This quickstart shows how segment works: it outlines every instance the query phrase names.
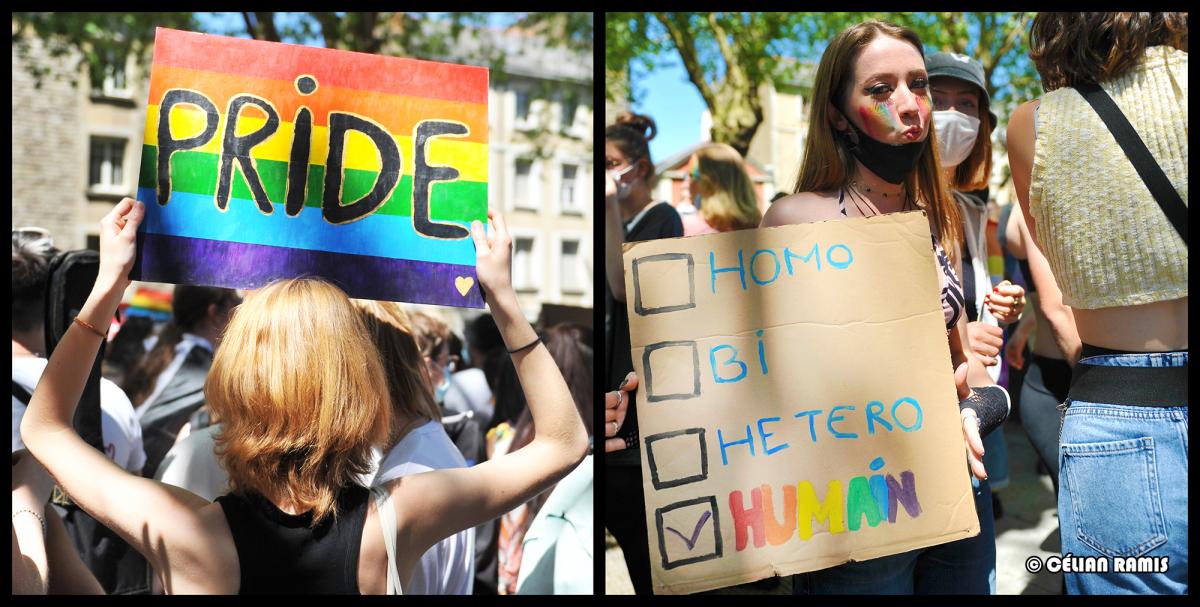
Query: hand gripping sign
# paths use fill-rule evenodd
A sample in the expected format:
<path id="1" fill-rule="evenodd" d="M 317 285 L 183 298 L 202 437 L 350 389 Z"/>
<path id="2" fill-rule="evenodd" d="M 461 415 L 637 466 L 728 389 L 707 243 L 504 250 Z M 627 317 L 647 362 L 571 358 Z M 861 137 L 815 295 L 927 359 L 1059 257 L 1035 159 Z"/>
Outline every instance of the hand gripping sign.
<path id="1" fill-rule="evenodd" d="M 894 554 L 977 535 L 979 528 L 969 477 L 929 227 L 923 212 L 625 244 L 624 256 L 634 368 L 641 379 L 637 400 L 653 585 L 656 593 L 689 593 Z"/>
<path id="2" fill-rule="evenodd" d="M 482 308 L 474 266 L 475 252 L 468 228 L 472 219 L 487 223 L 488 69 L 161 29 L 156 33 L 138 196 L 146 204 L 147 216 L 140 230 L 133 279 L 253 289 L 279 278 L 316 274 L 335 283 L 352 297 Z"/>

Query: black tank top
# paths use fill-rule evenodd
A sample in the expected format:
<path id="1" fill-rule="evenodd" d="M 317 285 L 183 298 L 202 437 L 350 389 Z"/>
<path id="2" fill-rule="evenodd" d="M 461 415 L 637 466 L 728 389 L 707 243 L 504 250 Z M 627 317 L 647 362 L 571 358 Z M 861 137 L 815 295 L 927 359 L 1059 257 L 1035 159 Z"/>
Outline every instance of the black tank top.
<path id="1" fill-rule="evenodd" d="M 360 594 L 357 581 L 360 546 L 370 493 L 368 489 L 357 486 L 343 488 L 338 499 L 338 517 L 335 525 L 332 514 L 311 530 L 312 512 L 299 515 L 287 515 L 259 494 L 240 495 L 230 494 L 218 497 L 215 501 L 221 505 L 233 537 L 239 560 L 240 576 L 239 594 L 285 593 L 290 594 Z"/>

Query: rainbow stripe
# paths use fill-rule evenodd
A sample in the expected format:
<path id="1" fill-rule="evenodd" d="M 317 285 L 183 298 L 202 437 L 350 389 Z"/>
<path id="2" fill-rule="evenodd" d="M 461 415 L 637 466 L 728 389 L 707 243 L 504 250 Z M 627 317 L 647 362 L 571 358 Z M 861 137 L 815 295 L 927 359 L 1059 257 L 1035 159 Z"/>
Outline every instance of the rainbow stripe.
<path id="1" fill-rule="evenodd" d="M 424 154 L 427 166 L 451 166 L 460 173 L 453 181 L 433 181 L 429 188 L 429 220 L 468 227 L 473 219 L 486 223 L 488 178 L 487 69 L 161 29 L 157 29 L 137 198 L 146 203 L 147 216 L 139 232 L 138 257 L 131 277 L 142 280 L 253 289 L 279 278 L 316 274 L 335 283 L 353 297 L 482 308 L 474 265 L 475 253 L 471 238 L 439 239 L 420 234 L 413 223 L 416 126 L 424 120 L 441 120 L 465 125 L 466 135 L 430 138 Z M 401 157 L 399 181 L 380 208 L 360 219 L 336 226 L 321 215 L 325 174 L 330 160 L 329 113 L 347 113 L 373 121 L 393 139 Z M 256 203 L 239 162 L 234 160 L 228 204 L 223 211 L 217 206 L 218 175 L 230 101 L 241 94 L 266 100 L 278 115 L 277 131 L 248 152 L 273 211 L 266 215 Z M 170 155 L 170 191 L 163 206 L 157 204 L 160 106 L 168 90 L 193 90 L 208 99 L 219 112 L 215 134 L 206 142 Z M 351 203 L 370 193 L 383 168 L 379 151 L 369 137 L 351 129 L 343 140 L 341 201 Z M 288 217 L 285 205 L 297 116 L 303 107 L 312 113 L 306 171 L 295 175 L 305 188 L 304 205 L 297 217 Z M 176 141 L 204 133 L 207 117 L 197 105 L 178 104 L 168 113 L 169 131 Z M 267 114 L 254 105 L 245 105 L 237 119 L 235 136 L 251 134 L 266 124 Z M 297 82 L 302 75 L 316 81 L 316 90 L 302 95 Z"/>

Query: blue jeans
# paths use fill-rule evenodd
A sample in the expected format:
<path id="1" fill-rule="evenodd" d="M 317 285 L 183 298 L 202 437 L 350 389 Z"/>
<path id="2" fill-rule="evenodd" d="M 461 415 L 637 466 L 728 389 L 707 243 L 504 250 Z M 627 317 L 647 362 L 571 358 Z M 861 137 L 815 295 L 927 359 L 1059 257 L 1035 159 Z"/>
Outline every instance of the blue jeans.
<path id="1" fill-rule="evenodd" d="M 1114 562 L 1108 561 L 1108 573 L 1064 573 L 1068 594 L 1187 594 L 1188 509 L 1187 406 L 1174 407 L 1140 407 L 1068 400 L 1059 446 L 1060 492 L 1058 503 L 1063 553 L 1079 557 L 1168 557 L 1169 567 L 1163 573 L 1127 573 L 1114 571 Z M 1083 359 L 1079 363 L 1100 366 L 1171 367 L 1187 365 L 1187 352 L 1098 356 Z"/>
<path id="2" fill-rule="evenodd" d="M 1009 469 L 1007 447 L 1004 431 L 1004 424 L 1002 423 L 982 440 L 985 452 L 982 462 L 987 472 L 989 485 L 992 490 L 1000 491 L 1009 485 Z"/>
<path id="3" fill-rule="evenodd" d="M 980 535 L 944 544 L 859 562 L 850 562 L 827 569 L 793 575 L 793 594 L 995 594 L 996 569 L 996 549 L 990 487 L 988 481 L 977 481 L 971 478 L 980 526 Z"/>

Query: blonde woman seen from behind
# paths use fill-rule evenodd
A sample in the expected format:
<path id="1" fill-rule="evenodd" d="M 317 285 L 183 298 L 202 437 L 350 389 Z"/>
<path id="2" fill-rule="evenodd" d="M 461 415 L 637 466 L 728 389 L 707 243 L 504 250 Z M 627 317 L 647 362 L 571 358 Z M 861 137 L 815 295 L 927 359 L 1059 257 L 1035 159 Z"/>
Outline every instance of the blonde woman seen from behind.
<path id="1" fill-rule="evenodd" d="M 385 539 L 375 501 L 356 479 L 368 469 L 371 449 L 385 444 L 392 427 L 385 375 L 376 349 L 344 293 L 322 280 L 281 280 L 252 295 L 233 315 L 206 385 L 208 403 L 224 424 L 217 452 L 229 474 L 232 492 L 211 503 L 190 492 L 124 472 L 79 438 L 70 422 L 103 336 L 126 287 L 135 256 L 137 228 L 146 214 L 143 203 L 125 198 L 101 221 L 101 267 L 93 292 L 54 353 L 22 423 L 22 435 L 29 449 L 83 509 L 119 534 L 151 562 L 168 593 L 383 593 L 389 590 L 389 565 L 394 565 L 402 589 L 422 554 L 440 539 L 493 518 L 525 502 L 565 476 L 585 456 L 587 437 L 562 376 L 520 311 L 510 280 L 510 238 L 502 218 L 490 210 L 491 233 L 485 237 L 482 224 L 473 224 L 478 279 L 489 294 L 489 304 L 520 375 L 535 420 L 536 436 L 526 448 L 468 469 L 437 470 L 384 483 L 395 516 L 395 535 Z M 385 540 L 396 545 L 395 562 L 389 564 Z M 325 568 L 301 565 L 314 562 L 329 563 Z"/>

